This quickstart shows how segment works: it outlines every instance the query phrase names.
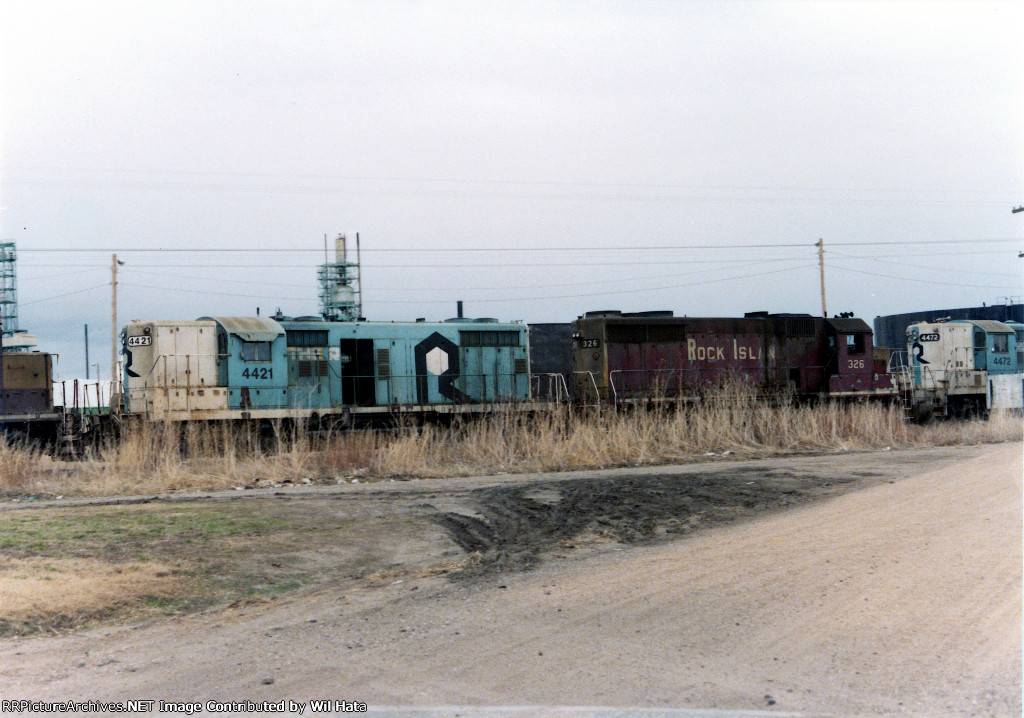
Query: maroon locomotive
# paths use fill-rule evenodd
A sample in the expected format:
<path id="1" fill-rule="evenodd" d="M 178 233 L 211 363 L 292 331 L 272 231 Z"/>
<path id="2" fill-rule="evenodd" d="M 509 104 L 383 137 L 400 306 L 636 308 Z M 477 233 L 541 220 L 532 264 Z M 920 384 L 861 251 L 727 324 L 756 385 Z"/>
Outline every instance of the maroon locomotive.
<path id="1" fill-rule="evenodd" d="M 731 381 L 741 381 L 762 390 L 788 390 L 798 397 L 896 399 L 896 389 L 883 357 L 874 358 L 871 329 L 863 320 L 847 316 L 830 319 L 798 314 L 749 313 L 742 318 L 704 318 L 674 317 L 671 312 L 624 313 L 616 311 L 589 312 L 573 323 L 573 380 L 576 399 L 613 403 L 685 398 Z"/>

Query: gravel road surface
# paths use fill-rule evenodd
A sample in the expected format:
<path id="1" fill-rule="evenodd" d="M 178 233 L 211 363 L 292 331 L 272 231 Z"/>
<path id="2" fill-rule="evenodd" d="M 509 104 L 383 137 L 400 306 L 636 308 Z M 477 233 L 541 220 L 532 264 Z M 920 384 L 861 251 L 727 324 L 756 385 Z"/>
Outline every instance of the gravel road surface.
<path id="1" fill-rule="evenodd" d="M 97 629 L 60 637 L 7 639 L 0 643 L 0 685 L 5 699 L 295 701 L 323 700 L 365 702 L 376 715 L 640 715 L 828 715 L 1021 716 L 1022 446 L 1007 444 L 989 447 L 748 462 L 677 470 L 653 469 L 524 481 L 488 478 L 478 486 L 456 481 L 458 500 L 445 500 L 445 484 L 432 484 L 433 499 L 414 502 L 434 550 L 474 557 L 463 571 L 445 575 L 407 570 L 389 581 L 338 585 L 260 605 L 238 606 L 140 626 Z M 725 505 L 716 498 L 725 476 L 735 487 Z M 359 487 L 367 497 L 384 488 Z"/>

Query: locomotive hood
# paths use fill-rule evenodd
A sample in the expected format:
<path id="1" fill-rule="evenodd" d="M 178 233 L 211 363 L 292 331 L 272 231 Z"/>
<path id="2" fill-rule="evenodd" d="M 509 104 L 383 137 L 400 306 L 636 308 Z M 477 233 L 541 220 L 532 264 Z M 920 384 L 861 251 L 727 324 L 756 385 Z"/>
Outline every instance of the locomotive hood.
<path id="1" fill-rule="evenodd" d="M 211 320 L 216 322 L 226 331 L 230 334 L 237 336 L 244 341 L 272 341 L 277 337 L 285 334 L 284 329 L 273 319 L 258 317 L 202 317 L 201 320 Z"/>
<path id="2" fill-rule="evenodd" d="M 971 320 L 971 322 L 978 328 L 988 333 L 1006 334 L 1014 332 L 1012 328 L 1002 322 L 991 320 Z"/>

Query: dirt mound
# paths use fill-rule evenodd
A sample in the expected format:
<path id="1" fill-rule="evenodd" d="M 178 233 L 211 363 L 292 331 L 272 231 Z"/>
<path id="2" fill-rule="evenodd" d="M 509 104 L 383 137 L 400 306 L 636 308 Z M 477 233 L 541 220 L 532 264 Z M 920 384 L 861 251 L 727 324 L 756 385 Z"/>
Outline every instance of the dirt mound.
<path id="1" fill-rule="evenodd" d="M 713 473 L 702 475 L 649 475 L 612 480 L 603 478 L 566 480 L 484 488 L 471 492 L 467 502 L 476 508 L 476 514 L 440 512 L 433 517 L 462 549 L 481 558 L 453 577 L 468 578 L 510 570 L 527 570 L 536 566 L 548 552 L 575 547 L 573 543 L 584 537 L 589 541 L 602 539 L 628 545 L 650 543 L 675 537 L 705 527 L 733 521 L 749 515 L 800 503 L 856 480 L 853 476 L 826 478 L 760 469 L 739 469 L 727 474 Z"/>

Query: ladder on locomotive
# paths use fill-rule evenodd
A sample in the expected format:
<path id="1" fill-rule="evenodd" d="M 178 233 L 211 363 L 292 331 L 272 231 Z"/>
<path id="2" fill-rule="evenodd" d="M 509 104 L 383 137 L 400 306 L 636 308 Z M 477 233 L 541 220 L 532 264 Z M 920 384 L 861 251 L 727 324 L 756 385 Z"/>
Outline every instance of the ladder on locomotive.
<path id="1" fill-rule="evenodd" d="M 913 408 L 915 404 L 915 390 L 912 373 L 909 365 L 907 352 L 899 350 L 891 354 L 888 370 L 895 380 L 905 419 L 909 420 L 913 418 Z"/>

